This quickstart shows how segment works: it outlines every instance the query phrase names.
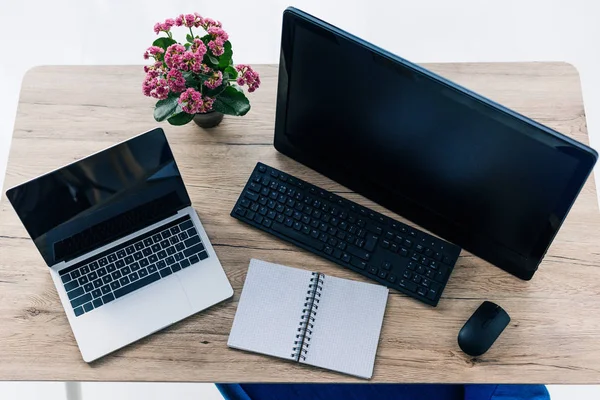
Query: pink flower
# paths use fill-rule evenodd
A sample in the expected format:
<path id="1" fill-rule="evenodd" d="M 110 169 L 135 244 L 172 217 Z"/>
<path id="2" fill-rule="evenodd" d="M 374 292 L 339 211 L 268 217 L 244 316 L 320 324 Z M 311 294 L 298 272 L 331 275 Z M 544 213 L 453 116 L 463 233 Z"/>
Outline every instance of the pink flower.
<path id="1" fill-rule="evenodd" d="M 222 43 L 220 44 L 215 40 L 213 40 L 208 43 L 208 47 L 209 47 L 213 55 L 218 56 L 220 56 L 224 54 L 224 48 Z"/>
<path id="2" fill-rule="evenodd" d="M 197 28 L 202 26 L 204 20 L 202 16 L 199 13 L 195 12 L 194 14 L 196 18 L 196 20 L 193 26 Z"/>
<path id="3" fill-rule="evenodd" d="M 151 57 L 155 58 L 155 59 L 159 60 L 161 59 L 163 54 L 164 54 L 164 50 L 161 48 L 157 46 L 152 46 L 148 48 L 144 54 L 144 59 L 148 59 Z"/>
<path id="4" fill-rule="evenodd" d="M 212 76 L 204 82 L 204 85 L 210 89 L 214 89 L 218 87 L 222 84 L 223 80 L 223 75 L 221 71 L 217 71 L 213 72 Z"/>
<path id="5" fill-rule="evenodd" d="M 164 56 L 164 60 L 168 68 L 179 68 L 179 66 L 183 61 L 183 55 L 186 51 L 185 46 L 178 44 L 173 44 L 167 48 L 166 52 Z"/>
<path id="6" fill-rule="evenodd" d="M 183 14 L 181 14 L 175 18 L 175 26 L 182 26 L 184 24 L 185 18 Z"/>
<path id="7" fill-rule="evenodd" d="M 190 28 L 195 26 L 196 18 L 197 17 L 193 14 L 188 14 L 184 16 L 184 24 L 185 26 Z"/>
<path id="8" fill-rule="evenodd" d="M 229 39 L 227 32 L 225 32 L 222 28 L 214 26 L 212 26 L 207 29 L 207 33 L 211 35 L 216 41 L 216 39 L 220 39 L 221 45 Z"/>
<path id="9" fill-rule="evenodd" d="M 207 96 L 204 96 L 203 99 L 203 103 L 202 107 L 200 107 L 199 113 L 206 113 L 212 110 L 213 104 L 215 99 Z"/>
<path id="10" fill-rule="evenodd" d="M 191 46 L 191 51 L 197 53 L 200 57 L 204 57 L 207 51 L 206 45 L 199 39 L 194 39 L 194 43 Z"/>
<path id="11" fill-rule="evenodd" d="M 176 93 L 183 92 L 186 88 L 186 82 L 183 76 L 182 72 L 176 69 L 171 69 L 167 75 L 167 80 L 169 87 L 171 91 Z"/>
<path id="12" fill-rule="evenodd" d="M 170 31 L 171 28 L 175 25 L 175 21 L 173 19 L 169 18 L 170 19 L 166 19 L 164 23 L 162 25 L 162 30 L 166 32 Z"/>
<path id="13" fill-rule="evenodd" d="M 156 23 L 154 26 L 154 31 L 157 35 L 158 34 L 161 32 L 162 28 L 162 27 L 161 23 Z"/>
<path id="14" fill-rule="evenodd" d="M 209 66 L 203 63 L 200 67 L 200 72 L 204 74 L 209 74 L 212 70 Z"/>
<path id="15" fill-rule="evenodd" d="M 163 62 L 157 61 L 154 65 L 150 66 L 144 66 L 144 70 L 147 74 L 147 77 L 155 78 L 165 73 L 163 66 Z"/>
<path id="16" fill-rule="evenodd" d="M 181 106 L 183 111 L 190 114 L 195 114 L 199 112 L 203 105 L 202 96 L 199 92 L 192 88 L 189 88 L 181 94 L 178 101 Z"/>
<path id="17" fill-rule="evenodd" d="M 208 18 L 204 18 L 203 20 L 202 18 L 202 24 L 201 26 L 206 30 L 208 30 L 209 27 L 218 27 L 218 28 L 222 27 L 222 26 L 221 22 Z"/>
<path id="18" fill-rule="evenodd" d="M 142 85 L 143 94 L 149 97 L 152 97 L 158 99 L 163 99 L 167 98 L 170 90 L 168 84 L 166 80 L 159 77 L 153 77 L 149 74 L 148 74 Z"/>
<path id="19" fill-rule="evenodd" d="M 248 92 L 253 92 L 259 88 L 261 81 L 258 73 L 253 70 L 249 65 L 240 64 L 236 66 L 236 70 L 237 70 L 239 74 L 237 81 L 237 83 L 241 86 L 247 83 L 248 87 Z"/>

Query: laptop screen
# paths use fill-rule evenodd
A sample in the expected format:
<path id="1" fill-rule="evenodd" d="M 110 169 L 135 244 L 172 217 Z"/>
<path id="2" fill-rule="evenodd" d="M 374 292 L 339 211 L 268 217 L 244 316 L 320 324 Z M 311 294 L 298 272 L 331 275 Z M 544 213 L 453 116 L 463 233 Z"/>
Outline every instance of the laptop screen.
<path id="1" fill-rule="evenodd" d="M 176 213 L 191 203 L 167 140 L 162 129 L 155 129 L 6 191 L 7 196 L 44 259 L 49 266 L 74 258 Z"/>
<path id="2" fill-rule="evenodd" d="M 588 152 L 558 134 L 499 108 L 491 102 L 471 95 L 465 90 L 442 80 L 326 24 L 288 12 L 284 20 L 275 145 L 281 151 L 440 235 L 478 254 L 492 255 L 496 263 L 501 258 L 528 268 L 536 267 L 595 162 Z"/>

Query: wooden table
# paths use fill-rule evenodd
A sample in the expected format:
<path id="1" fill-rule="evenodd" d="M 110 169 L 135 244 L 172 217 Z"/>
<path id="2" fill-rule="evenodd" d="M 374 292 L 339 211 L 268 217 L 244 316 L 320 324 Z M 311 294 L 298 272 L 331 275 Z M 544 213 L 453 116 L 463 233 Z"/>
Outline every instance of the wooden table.
<path id="1" fill-rule="evenodd" d="M 46 267 L 4 195 L 0 208 L 0 380 L 287 381 L 356 381 L 352 377 L 255 354 L 231 349 L 225 346 L 251 257 L 362 281 L 360 276 L 231 218 L 229 213 L 257 160 L 263 161 L 395 218 L 399 217 L 277 152 L 272 146 L 275 105 L 277 67 L 260 66 L 264 86 L 250 97 L 254 109 L 244 118 L 227 117 L 218 128 L 205 132 L 193 124 L 175 128 L 163 123 L 192 200 L 236 292 L 233 299 L 194 316 L 89 365 L 82 360 Z M 534 279 L 524 282 L 464 251 L 436 309 L 391 290 L 385 317 L 372 382 L 483 382 L 596 383 L 600 381 L 600 220 L 593 179 L 589 179 Z M 152 116 L 153 101 L 141 95 L 142 70 L 140 66 L 107 66 L 103 67 L 42 67 L 31 70 L 24 79 L 7 171 L 5 189 L 156 126 Z M 505 63 L 501 64 L 439 64 L 426 66 L 437 72 L 585 143 L 588 139 L 578 74 L 572 66 L 561 63 Z M 460 351 L 456 339 L 459 329 L 484 299 L 494 301 L 506 308 L 513 321 L 488 353 L 473 359 Z"/>

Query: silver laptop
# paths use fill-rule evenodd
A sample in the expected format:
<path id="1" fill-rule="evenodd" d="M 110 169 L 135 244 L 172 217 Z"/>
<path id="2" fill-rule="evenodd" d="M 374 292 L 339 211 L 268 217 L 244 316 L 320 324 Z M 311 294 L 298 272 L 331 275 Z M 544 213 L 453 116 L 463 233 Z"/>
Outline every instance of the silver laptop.
<path id="1" fill-rule="evenodd" d="M 83 159 L 8 190 L 7 196 L 48 266 L 84 360 L 90 362 L 232 296 L 233 291 L 198 216 L 194 210 L 163 130 L 157 128 Z"/>

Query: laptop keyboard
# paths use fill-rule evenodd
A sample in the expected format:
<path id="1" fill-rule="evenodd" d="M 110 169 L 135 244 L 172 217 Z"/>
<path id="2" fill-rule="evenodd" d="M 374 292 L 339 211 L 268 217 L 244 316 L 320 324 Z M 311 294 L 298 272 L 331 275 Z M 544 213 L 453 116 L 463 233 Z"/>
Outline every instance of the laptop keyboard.
<path id="1" fill-rule="evenodd" d="M 189 216 L 185 216 L 93 257 L 59 272 L 76 317 L 82 315 L 143 287 L 208 258 L 208 254 Z"/>

